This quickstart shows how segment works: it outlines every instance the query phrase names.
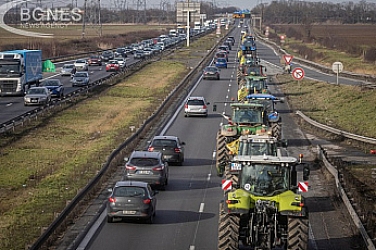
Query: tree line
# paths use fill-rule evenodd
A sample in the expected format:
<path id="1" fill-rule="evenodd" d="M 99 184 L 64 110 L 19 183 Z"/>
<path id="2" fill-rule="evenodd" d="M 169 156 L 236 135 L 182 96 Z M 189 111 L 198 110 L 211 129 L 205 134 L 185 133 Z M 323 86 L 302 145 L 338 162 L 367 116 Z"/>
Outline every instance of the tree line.
<path id="1" fill-rule="evenodd" d="M 277 24 L 278 23 L 298 24 L 315 23 L 323 23 L 327 22 L 336 23 L 347 24 L 366 23 L 371 24 L 376 23 L 376 3 L 361 1 L 357 3 L 351 2 L 336 3 L 324 2 L 310 2 L 290 0 L 282 0 L 280 1 L 273 1 L 269 4 L 260 4 L 253 8 L 251 12 L 254 14 L 262 15 L 263 21 L 265 23 Z"/>

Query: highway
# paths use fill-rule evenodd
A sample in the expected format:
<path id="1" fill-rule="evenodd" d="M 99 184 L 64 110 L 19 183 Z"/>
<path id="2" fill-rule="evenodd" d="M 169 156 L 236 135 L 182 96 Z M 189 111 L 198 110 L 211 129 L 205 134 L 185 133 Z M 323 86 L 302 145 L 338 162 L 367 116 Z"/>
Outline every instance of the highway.
<path id="1" fill-rule="evenodd" d="M 7 122 L 11 120 L 15 117 L 32 111 L 39 107 L 33 106 L 24 106 L 22 96 L 4 96 L 0 98 L 0 124 Z M 64 86 L 64 94 L 66 95 L 80 88 L 78 87 L 72 87 L 71 78 L 68 76 L 60 76 L 60 68 L 66 63 L 72 63 L 75 61 L 66 61 L 64 62 L 60 62 L 55 64 L 56 68 L 56 73 L 44 73 L 44 79 L 49 78 L 59 79 Z M 89 67 L 89 72 L 90 82 L 93 82 L 114 73 L 112 72 L 106 72 L 104 63 L 102 66 L 98 66 L 94 65 Z M 126 63 L 128 66 L 140 60 L 134 59 L 132 55 L 129 55 L 126 61 Z"/>
<path id="2" fill-rule="evenodd" d="M 166 190 L 158 194 L 157 214 L 153 225 L 131 221 L 108 224 L 105 219 L 105 213 L 101 217 L 95 233 L 87 236 L 88 240 L 81 245 L 79 249 L 101 250 L 106 249 L 147 249 L 202 250 L 217 249 L 218 207 L 219 203 L 223 198 L 223 192 L 220 187 L 221 178 L 217 177 L 213 155 L 217 130 L 224 121 L 219 114 L 210 112 L 208 118 L 193 117 L 185 118 L 180 104 L 172 124 L 165 130 L 164 134 L 178 136 L 186 143 L 185 150 L 185 156 L 186 160 L 183 166 L 171 166 L 169 184 Z M 305 194 L 310 212 L 310 222 L 309 249 L 348 249 L 358 244 L 352 223 L 345 209 L 334 193 L 335 186 L 331 180 L 325 176 L 320 168 L 312 164 L 309 192 Z M 221 81 L 211 80 L 201 80 L 190 96 L 204 96 L 208 102 L 214 103 L 218 101 L 222 102 L 236 96 L 237 87 L 236 78 L 236 71 L 237 63 L 235 57 L 236 45 L 230 53 L 228 69 L 221 69 Z M 298 153 L 303 153 L 305 161 L 311 162 L 314 158 L 310 145 L 305 136 L 294 121 L 292 112 L 286 103 L 277 107 L 282 115 L 284 136 L 289 142 L 288 150 L 291 156 L 298 157 Z M 260 58 L 268 63 L 268 76 L 281 72 L 281 68 L 272 65 L 279 65 L 280 59 L 271 48 L 257 42 Z M 277 83 L 269 82 L 269 90 L 277 96 L 284 96 L 279 92 Z M 314 78 L 318 72 L 305 68 L 306 76 Z M 240 29 L 236 29 L 231 35 L 237 38 L 236 44 L 238 44 L 240 35 Z M 219 107 L 219 112 L 224 111 L 230 113 L 228 107 Z M 331 79 L 329 75 L 320 75 L 320 79 Z"/>

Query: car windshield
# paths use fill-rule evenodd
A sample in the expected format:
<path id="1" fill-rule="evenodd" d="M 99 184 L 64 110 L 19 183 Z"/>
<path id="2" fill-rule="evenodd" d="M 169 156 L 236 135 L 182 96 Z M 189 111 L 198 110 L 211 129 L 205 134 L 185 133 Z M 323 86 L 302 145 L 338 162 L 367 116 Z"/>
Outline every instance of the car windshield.
<path id="1" fill-rule="evenodd" d="M 68 69 L 72 69 L 74 67 L 73 63 L 72 65 L 64 65 L 63 68 Z"/>
<path id="2" fill-rule="evenodd" d="M 249 165 L 245 164 L 242 164 L 242 171 L 240 181 L 240 186 L 247 191 L 255 195 L 262 196 L 272 196 L 285 191 L 288 190 L 289 177 L 289 173 L 288 168 L 279 165 L 269 164 L 253 164 Z"/>
<path id="3" fill-rule="evenodd" d="M 99 56 L 93 55 L 89 57 L 92 59 L 99 59 Z"/>
<path id="4" fill-rule="evenodd" d="M 276 151 L 276 147 L 275 143 L 269 143 L 268 141 L 264 140 L 260 141 L 252 140 L 241 140 L 239 144 L 238 153 L 238 155 L 275 155 Z"/>
<path id="5" fill-rule="evenodd" d="M 134 187 L 131 186 L 127 187 L 119 187 L 115 188 L 114 193 L 113 193 L 115 197 L 145 197 L 146 195 L 146 191 L 144 188 L 140 187 Z"/>
<path id="6" fill-rule="evenodd" d="M 60 81 L 56 80 L 47 80 L 49 81 L 45 81 L 40 84 L 43 86 L 58 86 L 60 85 Z"/>
<path id="7" fill-rule="evenodd" d="M 122 53 L 125 52 L 125 49 L 121 48 L 119 48 L 116 50 L 118 53 Z"/>
<path id="8" fill-rule="evenodd" d="M 155 158 L 132 158 L 130 161 L 130 162 L 132 165 L 141 167 L 154 166 L 159 164 L 159 160 Z"/>
<path id="9" fill-rule="evenodd" d="M 253 123 L 262 124 L 263 119 L 262 118 L 262 113 L 256 110 L 250 109 L 234 109 L 233 112 L 233 122 L 238 123 Z"/>
<path id="10" fill-rule="evenodd" d="M 187 104 L 190 105 L 196 105 L 201 106 L 205 105 L 205 104 L 203 100 L 195 99 L 190 99 L 192 100 L 188 100 Z"/>
<path id="11" fill-rule="evenodd" d="M 73 76 L 78 77 L 87 77 L 87 74 L 85 73 L 77 73 Z"/>
<path id="12" fill-rule="evenodd" d="M 44 94 L 46 93 L 44 89 L 42 88 L 33 88 L 29 89 L 27 93 L 30 94 Z"/>
<path id="13" fill-rule="evenodd" d="M 103 52 L 103 55 L 108 56 L 108 55 L 112 55 L 112 52 L 108 51 Z"/>
<path id="14" fill-rule="evenodd" d="M 86 61 L 84 60 L 76 60 L 76 63 L 86 63 Z"/>
<path id="15" fill-rule="evenodd" d="M 117 60 L 113 60 L 108 63 L 112 64 L 118 64 L 118 61 Z"/>
<path id="16" fill-rule="evenodd" d="M 207 67 L 205 70 L 205 71 L 214 72 L 218 71 L 217 68 L 211 67 Z"/>
<path id="17" fill-rule="evenodd" d="M 174 140 L 159 139 L 155 139 L 154 141 L 153 139 L 152 146 L 155 147 L 176 147 L 177 145 L 176 141 Z"/>

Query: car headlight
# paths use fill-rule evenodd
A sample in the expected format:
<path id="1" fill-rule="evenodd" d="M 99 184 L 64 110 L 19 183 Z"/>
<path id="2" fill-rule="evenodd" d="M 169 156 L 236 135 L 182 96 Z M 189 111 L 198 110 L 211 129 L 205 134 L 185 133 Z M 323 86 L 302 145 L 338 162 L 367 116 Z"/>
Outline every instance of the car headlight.
<path id="1" fill-rule="evenodd" d="M 29 102 L 30 102 L 30 98 L 26 97 L 25 96 L 24 101 Z"/>

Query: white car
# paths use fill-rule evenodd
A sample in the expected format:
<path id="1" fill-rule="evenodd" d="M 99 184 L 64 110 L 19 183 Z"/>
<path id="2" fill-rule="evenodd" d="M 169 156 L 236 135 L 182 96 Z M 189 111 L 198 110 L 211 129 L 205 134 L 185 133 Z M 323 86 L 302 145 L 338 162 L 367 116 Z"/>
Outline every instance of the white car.
<path id="1" fill-rule="evenodd" d="M 79 59 L 75 61 L 74 64 L 75 67 L 77 71 L 88 71 L 88 61 L 85 59 Z"/>
<path id="2" fill-rule="evenodd" d="M 125 68 L 126 66 L 126 60 L 122 57 L 118 57 L 114 58 L 114 60 L 118 61 L 119 64 L 121 68 Z"/>

